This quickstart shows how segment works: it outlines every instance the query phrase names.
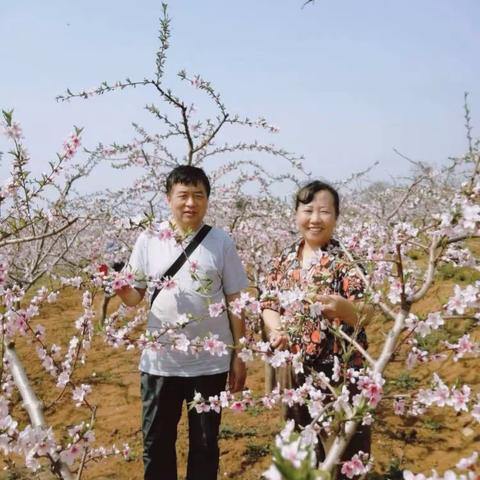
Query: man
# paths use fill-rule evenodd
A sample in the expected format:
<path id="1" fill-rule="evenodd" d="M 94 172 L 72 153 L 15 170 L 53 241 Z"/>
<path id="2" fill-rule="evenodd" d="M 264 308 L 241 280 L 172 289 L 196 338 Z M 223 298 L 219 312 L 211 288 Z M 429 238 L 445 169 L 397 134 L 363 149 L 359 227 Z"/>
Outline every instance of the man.
<path id="1" fill-rule="evenodd" d="M 234 348 L 230 355 L 216 356 L 204 351 L 190 355 L 167 346 L 162 350 L 144 349 L 140 362 L 143 411 L 142 425 L 144 440 L 144 480 L 177 480 L 175 441 L 183 403 L 192 401 L 195 393 L 199 392 L 205 398 L 219 394 L 225 387 L 228 374 L 230 392 L 243 390 L 247 369 Z M 242 318 L 225 311 L 216 317 L 210 317 L 208 305 L 227 301 L 227 305 L 234 301 L 248 284 L 246 276 L 233 242 L 223 230 L 212 228 L 173 278 L 175 287 L 161 289 L 153 302 L 147 327 L 151 332 L 168 324 L 174 324 L 186 315 L 192 320 L 179 331 L 191 339 L 216 334 L 219 340 L 229 345 L 238 346 L 240 337 L 244 336 L 245 326 Z M 167 199 L 176 232 L 191 238 L 201 229 L 208 205 L 211 184 L 203 170 L 192 166 L 179 166 L 169 173 L 166 182 Z M 142 232 L 135 245 L 128 266 L 138 280 L 133 287 L 124 287 L 118 293 L 124 302 L 131 306 L 138 304 L 144 296 L 147 278 L 159 279 L 182 253 L 183 246 L 168 236 Z M 218 437 L 220 414 L 215 412 L 201 413 L 191 409 L 188 414 L 189 432 L 189 445 L 187 480 L 213 480 L 217 478 L 219 458 Z M 163 222 L 159 229 L 166 231 L 170 228 L 169 222 Z M 162 335 L 161 341 L 169 340 Z"/>

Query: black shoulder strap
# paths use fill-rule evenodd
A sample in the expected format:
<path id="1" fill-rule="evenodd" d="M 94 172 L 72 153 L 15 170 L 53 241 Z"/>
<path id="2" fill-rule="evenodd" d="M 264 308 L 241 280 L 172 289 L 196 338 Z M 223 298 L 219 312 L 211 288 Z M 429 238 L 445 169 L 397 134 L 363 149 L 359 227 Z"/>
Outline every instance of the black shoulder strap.
<path id="1" fill-rule="evenodd" d="M 172 278 L 180 269 L 193 252 L 200 244 L 211 229 L 212 227 L 205 224 L 193 238 L 187 246 L 181 253 L 172 265 L 168 269 L 163 275 L 159 282 L 161 282 L 168 278 Z M 151 307 L 156 297 L 159 293 L 161 288 L 156 287 L 151 297 L 150 302 Z"/>

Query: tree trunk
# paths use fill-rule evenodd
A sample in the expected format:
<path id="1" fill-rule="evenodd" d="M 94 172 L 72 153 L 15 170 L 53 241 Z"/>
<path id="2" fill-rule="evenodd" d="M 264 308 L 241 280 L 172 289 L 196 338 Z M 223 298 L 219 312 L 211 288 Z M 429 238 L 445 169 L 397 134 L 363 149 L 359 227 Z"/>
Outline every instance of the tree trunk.
<path id="1" fill-rule="evenodd" d="M 27 412 L 33 427 L 48 428 L 43 412 L 43 404 L 37 397 L 30 385 L 22 364 L 15 351 L 14 344 L 5 345 L 5 358 L 9 363 L 9 368 L 14 380 L 14 382 L 19 391 L 23 401 L 23 405 Z M 60 478 L 64 480 L 73 480 L 74 478 L 69 468 L 65 463 L 59 459 L 55 461 L 52 460 L 52 471 Z"/>

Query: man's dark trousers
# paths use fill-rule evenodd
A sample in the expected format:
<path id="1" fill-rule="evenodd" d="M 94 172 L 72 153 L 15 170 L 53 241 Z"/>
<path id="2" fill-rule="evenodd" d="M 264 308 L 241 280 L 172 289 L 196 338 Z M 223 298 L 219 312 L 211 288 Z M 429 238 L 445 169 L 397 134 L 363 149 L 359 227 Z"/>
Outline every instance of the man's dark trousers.
<path id="1" fill-rule="evenodd" d="M 153 375 L 141 372 L 141 394 L 143 405 L 142 427 L 144 442 L 144 480 L 177 480 L 176 450 L 175 446 L 177 435 L 177 425 L 182 413 L 183 402 L 191 402 L 196 392 L 200 392 L 207 401 L 209 396 L 217 395 L 225 389 L 227 373 L 192 377 L 170 377 Z M 189 448 L 187 472 L 186 480 L 216 480 L 217 476 L 219 460 L 218 435 L 221 415 L 213 411 L 198 414 L 194 408 L 188 412 L 189 434 Z"/>

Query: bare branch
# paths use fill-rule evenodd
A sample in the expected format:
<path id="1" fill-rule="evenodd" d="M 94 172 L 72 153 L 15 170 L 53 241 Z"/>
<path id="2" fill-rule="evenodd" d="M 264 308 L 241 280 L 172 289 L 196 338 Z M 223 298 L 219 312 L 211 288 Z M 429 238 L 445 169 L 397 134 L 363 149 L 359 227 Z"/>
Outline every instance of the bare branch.
<path id="1" fill-rule="evenodd" d="M 340 244 L 341 248 L 347 257 L 354 266 L 357 273 L 365 284 L 366 288 L 369 293 L 374 294 L 375 292 L 368 279 L 365 274 L 346 247 L 341 242 Z M 395 319 L 397 314 L 386 304 L 382 302 L 375 303 L 380 307 L 384 314 L 388 316 L 391 319 Z"/>
<path id="2" fill-rule="evenodd" d="M 375 366 L 375 361 L 369 354 L 357 341 L 352 338 L 347 334 L 340 328 L 334 331 L 337 333 L 343 338 L 355 347 L 363 356 L 368 362 L 372 368 Z"/>
<path id="3" fill-rule="evenodd" d="M 385 220 L 388 222 L 389 221 L 397 214 L 400 209 L 404 204 L 409 197 L 416 186 L 421 183 L 424 179 L 424 177 L 420 177 L 420 178 L 413 182 L 407 190 L 402 198 L 399 202 L 397 206 L 392 210 L 390 214 L 388 214 Z"/>
<path id="4" fill-rule="evenodd" d="M 63 232 L 77 221 L 80 217 L 76 217 L 70 220 L 64 225 L 56 230 L 51 231 L 43 234 L 17 238 L 0 242 L 0 248 L 8 245 L 13 245 L 21 243 L 32 242 L 32 241 L 45 239 L 56 235 Z"/>

